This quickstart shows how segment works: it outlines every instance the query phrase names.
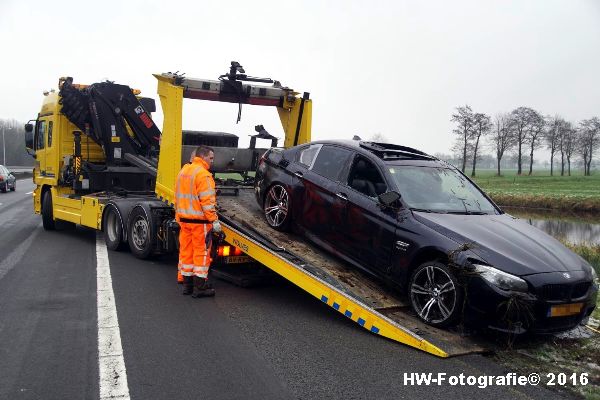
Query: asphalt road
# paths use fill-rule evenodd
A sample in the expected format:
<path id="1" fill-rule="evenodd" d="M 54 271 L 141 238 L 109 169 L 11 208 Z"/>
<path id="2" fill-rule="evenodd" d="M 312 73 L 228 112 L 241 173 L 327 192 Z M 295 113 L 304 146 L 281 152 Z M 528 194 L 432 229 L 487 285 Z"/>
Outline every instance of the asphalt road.
<path id="1" fill-rule="evenodd" d="M 127 252 L 108 252 L 130 399 L 340 399 L 479 398 L 494 399 L 517 398 L 554 399 L 560 396 L 540 386 L 487 387 L 440 385 L 404 385 L 404 373 L 446 373 L 450 375 L 500 375 L 509 372 L 485 357 L 477 355 L 440 359 L 368 333 L 318 301 L 285 281 L 278 281 L 267 287 L 243 289 L 221 281 L 216 282 L 217 297 L 210 299 L 194 299 L 180 294 L 180 287 L 175 283 L 176 259 L 167 257 L 150 261 L 138 260 Z M 18 182 L 17 191 L 0 195 L 0 399 L 96 399 L 100 398 L 96 271 L 96 232 L 84 228 L 47 232 L 41 227 L 41 217 L 33 214 L 30 195 L 33 186 L 28 179 Z"/>

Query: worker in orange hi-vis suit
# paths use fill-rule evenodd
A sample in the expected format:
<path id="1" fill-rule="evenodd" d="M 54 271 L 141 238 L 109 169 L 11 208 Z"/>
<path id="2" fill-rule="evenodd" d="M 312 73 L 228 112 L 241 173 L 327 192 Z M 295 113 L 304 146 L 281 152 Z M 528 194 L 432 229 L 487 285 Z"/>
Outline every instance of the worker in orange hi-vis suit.
<path id="1" fill-rule="evenodd" d="M 209 171 L 214 159 L 214 152 L 210 147 L 200 146 L 192 152 L 191 163 L 184 165 L 178 175 L 176 183 L 175 198 L 176 219 L 180 225 L 179 240 L 179 260 L 178 269 L 184 280 L 183 294 L 198 297 L 214 296 L 215 292 L 208 282 L 208 276 L 211 260 L 210 254 L 211 234 L 211 229 L 215 232 L 222 232 L 216 211 L 216 195 L 214 179 Z"/>

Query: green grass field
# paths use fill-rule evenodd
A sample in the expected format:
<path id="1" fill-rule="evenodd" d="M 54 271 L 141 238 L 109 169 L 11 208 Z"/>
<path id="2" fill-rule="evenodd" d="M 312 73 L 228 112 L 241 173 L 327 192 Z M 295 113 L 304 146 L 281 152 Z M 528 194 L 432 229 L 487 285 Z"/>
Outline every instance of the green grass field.
<path id="1" fill-rule="evenodd" d="M 578 211 L 594 211 L 600 212 L 600 172 L 589 176 L 583 176 L 581 172 L 577 171 L 570 176 L 550 175 L 549 171 L 534 172 L 532 176 L 524 175 L 518 176 L 515 170 L 503 170 L 503 176 L 498 177 L 495 170 L 479 170 L 474 180 L 494 201 L 503 206 L 534 207 Z"/>

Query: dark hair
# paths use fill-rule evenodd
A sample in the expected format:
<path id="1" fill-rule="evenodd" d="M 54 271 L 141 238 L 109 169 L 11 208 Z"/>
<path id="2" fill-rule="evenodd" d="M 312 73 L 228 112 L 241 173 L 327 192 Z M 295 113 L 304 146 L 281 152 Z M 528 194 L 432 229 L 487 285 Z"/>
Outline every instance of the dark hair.
<path id="1" fill-rule="evenodd" d="M 199 145 L 194 151 L 195 155 L 199 157 L 203 157 L 208 156 L 210 152 L 213 152 L 214 154 L 214 150 L 211 147 L 203 145 Z"/>

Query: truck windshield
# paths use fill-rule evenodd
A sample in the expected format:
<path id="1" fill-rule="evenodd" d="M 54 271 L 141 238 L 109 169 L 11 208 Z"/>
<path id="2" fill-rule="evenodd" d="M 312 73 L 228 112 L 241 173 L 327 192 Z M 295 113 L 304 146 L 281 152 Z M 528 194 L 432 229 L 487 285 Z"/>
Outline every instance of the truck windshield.
<path id="1" fill-rule="evenodd" d="M 497 212 L 493 205 L 484 197 L 478 189 L 461 174 L 449 168 L 437 167 L 407 166 L 394 166 L 390 165 L 388 170 L 395 181 L 404 200 L 412 210 L 429 212 L 467 214 L 496 214 Z"/>

